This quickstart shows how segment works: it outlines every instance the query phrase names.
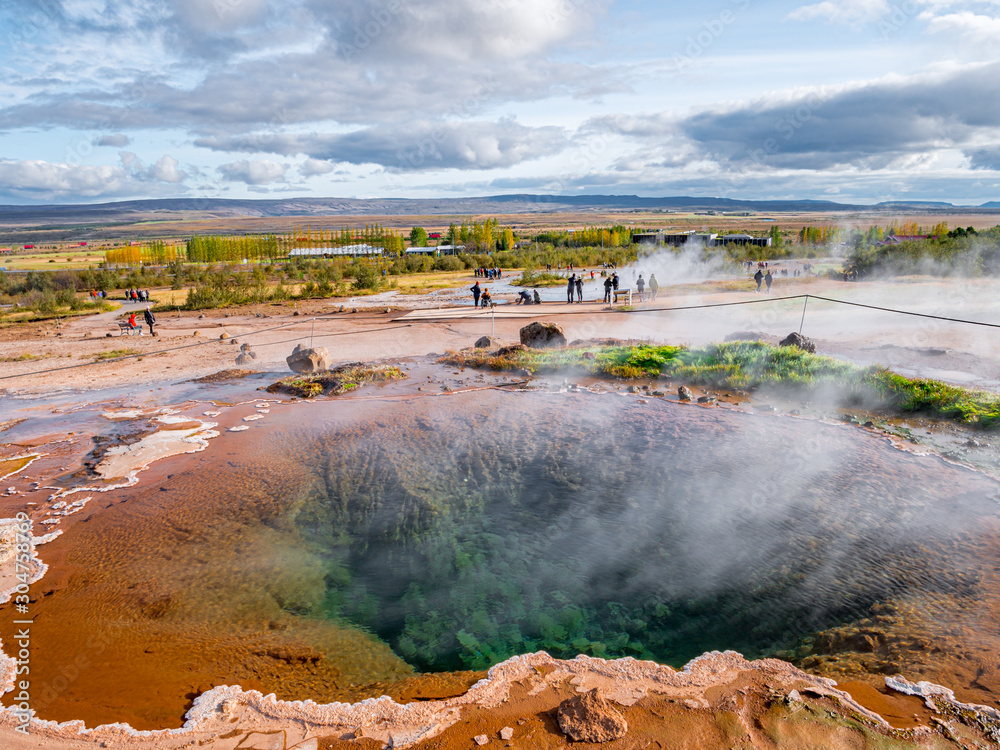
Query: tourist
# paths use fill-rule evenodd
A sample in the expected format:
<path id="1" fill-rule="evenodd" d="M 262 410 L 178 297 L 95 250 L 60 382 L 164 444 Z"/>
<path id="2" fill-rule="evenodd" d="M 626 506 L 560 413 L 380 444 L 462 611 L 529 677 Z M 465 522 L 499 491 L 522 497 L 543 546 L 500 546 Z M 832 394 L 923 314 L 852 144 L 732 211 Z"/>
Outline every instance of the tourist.
<path id="1" fill-rule="evenodd" d="M 490 306 L 491 302 L 491 298 L 489 293 L 488 288 L 484 288 L 482 292 L 480 303 L 480 308 L 486 308 Z"/>
<path id="2" fill-rule="evenodd" d="M 615 292 L 619 289 L 619 279 L 616 273 L 612 273 L 612 287 Z"/>
<path id="3" fill-rule="evenodd" d="M 770 294 L 773 278 L 772 274 L 769 269 L 764 277 L 764 279 L 766 286 L 766 294 Z"/>
<path id="4" fill-rule="evenodd" d="M 753 277 L 756 283 L 756 289 L 755 293 L 760 293 L 761 286 L 764 276 L 762 271 L 759 267 Z"/>
<path id="5" fill-rule="evenodd" d="M 573 302 L 575 287 L 575 273 L 569 277 L 568 281 L 567 290 L 567 302 L 571 305 Z"/>
<path id="6" fill-rule="evenodd" d="M 538 305 L 542 303 L 542 301 L 539 293 L 537 289 L 533 289 L 533 298 L 534 304 Z"/>
<path id="7" fill-rule="evenodd" d="M 612 289 L 612 281 L 611 277 L 607 277 L 604 282 L 604 303 L 611 303 Z"/>
<path id="8" fill-rule="evenodd" d="M 150 335 L 153 336 L 153 328 L 155 321 L 154 317 L 149 306 L 147 305 L 144 312 L 144 319 L 149 328 Z"/>
<path id="9" fill-rule="evenodd" d="M 657 296 L 658 290 L 658 283 L 655 277 L 655 274 L 651 274 L 649 281 L 649 287 L 651 295 L 651 300 L 655 300 Z"/>
<path id="10" fill-rule="evenodd" d="M 577 276 L 575 284 L 576 288 L 577 296 L 577 301 L 582 304 L 583 300 L 583 283 L 584 283 L 582 274 Z"/>
<path id="11" fill-rule="evenodd" d="M 128 325 L 131 330 L 133 330 L 139 327 L 136 320 L 135 314 L 133 311 L 128 318 Z M 140 334 L 141 336 L 141 329 Z"/>
<path id="12" fill-rule="evenodd" d="M 532 298 L 530 292 L 527 290 L 522 290 L 519 294 L 518 298 L 515 304 L 532 304 Z"/>
<path id="13" fill-rule="evenodd" d="M 473 286 L 470 290 L 472 293 L 474 300 L 474 307 L 478 307 L 480 298 L 481 292 L 480 286 L 477 280 Z"/>
<path id="14" fill-rule="evenodd" d="M 638 294 L 641 301 L 645 286 L 645 282 L 641 274 L 640 274 L 636 283 Z"/>

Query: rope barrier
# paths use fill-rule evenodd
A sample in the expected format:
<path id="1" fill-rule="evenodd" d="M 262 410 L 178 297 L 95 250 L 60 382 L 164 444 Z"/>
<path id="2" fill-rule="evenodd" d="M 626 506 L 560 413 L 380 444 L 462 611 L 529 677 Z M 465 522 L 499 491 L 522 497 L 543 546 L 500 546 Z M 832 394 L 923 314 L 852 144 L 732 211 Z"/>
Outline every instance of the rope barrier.
<path id="1" fill-rule="evenodd" d="M 807 303 L 810 298 L 823 301 L 885 312 L 962 324 L 993 328 L 1000 328 L 1000 324 L 969 320 L 896 309 L 807 294 L 749 300 L 669 307 L 644 308 L 630 311 L 635 313 L 668 312 L 727 307 L 804 299 Z M 149 352 L 139 352 L 108 359 L 19 374 L 0 376 L 0 380 L 40 375 L 106 363 L 112 363 L 145 356 L 155 356 L 198 346 L 217 343 L 216 339 Z M 315 338 L 326 338 L 411 327 L 415 324 L 480 318 L 482 316 L 470 316 L 466 318 L 418 318 L 401 325 L 315 335 Z M 332 312 L 310 318 L 245 334 L 237 334 L 245 338 L 309 323 L 314 326 L 316 320 L 327 319 L 340 313 Z M 257 345 L 262 347 L 283 344 L 301 340 L 305 336 L 274 342 L 269 342 Z M 566 310 L 558 315 L 594 314 L 594 310 Z M 353 320 L 367 320 L 376 318 L 353 318 Z"/>

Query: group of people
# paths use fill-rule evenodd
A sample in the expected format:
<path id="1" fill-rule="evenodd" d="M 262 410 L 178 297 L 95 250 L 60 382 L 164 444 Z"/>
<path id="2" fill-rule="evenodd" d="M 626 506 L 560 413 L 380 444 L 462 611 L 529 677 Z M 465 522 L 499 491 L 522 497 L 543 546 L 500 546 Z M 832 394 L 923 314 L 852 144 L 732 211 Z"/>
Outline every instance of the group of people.
<path id="1" fill-rule="evenodd" d="M 770 269 L 767 269 L 765 263 L 766 274 L 763 272 L 761 267 L 759 267 L 753 277 L 756 283 L 756 293 L 760 294 L 762 282 L 766 283 L 766 294 L 769 294 L 772 286 L 773 278 Z"/>
<path id="2" fill-rule="evenodd" d="M 127 289 L 125 293 L 126 299 L 135 302 L 149 302 L 149 294 L 148 290 Z"/>
<path id="3" fill-rule="evenodd" d="M 149 332 L 152 337 L 153 334 L 153 329 L 155 322 L 155 318 L 149 306 L 147 305 L 143 313 L 143 318 L 146 324 L 149 328 Z M 136 319 L 136 314 L 134 311 L 130 313 L 128 320 L 128 326 L 132 329 L 140 328 L 139 334 L 142 335 L 141 328 Z"/>
<path id="4" fill-rule="evenodd" d="M 489 268 L 481 267 L 475 269 L 475 277 L 480 278 L 484 278 L 490 280 L 502 278 L 502 269 L 499 267 Z"/>
<path id="5" fill-rule="evenodd" d="M 102 290 L 90 290 L 90 296 L 92 300 L 101 299 L 106 299 L 107 295 L 106 291 Z"/>
<path id="6" fill-rule="evenodd" d="M 567 295 L 567 302 L 571 304 L 574 302 L 574 291 L 577 297 L 577 302 L 583 302 L 583 283 L 584 279 L 582 273 L 578 276 L 574 273 L 568 278 Z"/>
<path id="7" fill-rule="evenodd" d="M 655 274 L 651 274 L 649 279 L 648 286 L 649 287 L 651 300 L 655 300 L 658 292 L 658 283 L 656 279 Z M 645 291 L 647 285 L 641 273 L 636 282 L 636 286 L 638 294 L 641 298 Z"/>
<path id="8" fill-rule="evenodd" d="M 519 294 L 518 298 L 515 302 L 515 304 L 523 304 L 527 305 L 534 304 L 541 304 L 542 301 L 539 293 L 537 289 L 533 289 L 533 294 L 527 290 L 522 290 Z"/>

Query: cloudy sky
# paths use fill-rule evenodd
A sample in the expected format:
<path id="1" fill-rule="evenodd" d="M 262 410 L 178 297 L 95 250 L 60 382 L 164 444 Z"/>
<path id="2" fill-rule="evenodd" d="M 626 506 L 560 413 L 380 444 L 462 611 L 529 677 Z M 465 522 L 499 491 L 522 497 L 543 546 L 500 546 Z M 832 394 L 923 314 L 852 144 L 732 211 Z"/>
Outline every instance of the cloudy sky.
<path id="1" fill-rule="evenodd" d="M 1000 0 L 806 0 L 620 0 L 5 0 L 0 8 L 0 37 L 4 38 L 0 92 L 0 203 L 87 202 L 156 197 L 426 197 L 516 193 L 592 193 L 818 199 L 863 203 L 919 199 L 974 204 L 1000 199 Z"/>

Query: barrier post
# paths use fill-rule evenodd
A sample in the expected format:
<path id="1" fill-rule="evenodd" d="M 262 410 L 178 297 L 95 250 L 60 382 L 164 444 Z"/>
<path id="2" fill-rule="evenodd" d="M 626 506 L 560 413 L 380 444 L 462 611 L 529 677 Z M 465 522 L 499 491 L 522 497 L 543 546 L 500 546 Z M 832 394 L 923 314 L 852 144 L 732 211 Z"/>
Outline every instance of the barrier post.
<path id="1" fill-rule="evenodd" d="M 809 297 L 809 295 L 805 295 L 805 297 L 802 315 L 800 323 L 799 334 L 801 336 L 804 324 L 804 320 Z"/>
<path id="2" fill-rule="evenodd" d="M 310 338 L 310 348 L 313 348 L 313 341 L 315 325 L 315 318 L 313 318 L 312 323 Z"/>

